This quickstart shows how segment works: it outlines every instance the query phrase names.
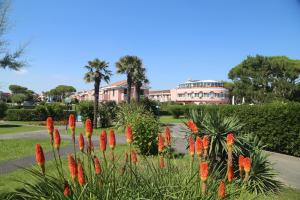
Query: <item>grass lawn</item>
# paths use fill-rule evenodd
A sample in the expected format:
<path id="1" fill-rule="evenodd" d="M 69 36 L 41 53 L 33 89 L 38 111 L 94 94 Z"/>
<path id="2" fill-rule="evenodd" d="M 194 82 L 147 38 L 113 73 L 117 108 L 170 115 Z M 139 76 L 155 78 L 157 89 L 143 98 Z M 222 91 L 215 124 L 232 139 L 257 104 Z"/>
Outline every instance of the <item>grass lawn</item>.
<path id="1" fill-rule="evenodd" d="M 172 116 L 160 116 L 159 120 L 160 120 L 161 123 L 182 123 L 186 121 L 186 117 L 185 119 L 183 116 L 178 119 L 176 119 Z"/>
<path id="2" fill-rule="evenodd" d="M 44 130 L 44 127 L 38 126 L 30 126 L 18 124 L 1 123 L 0 124 L 0 134 L 7 134 L 16 133 L 27 132 L 40 130 Z"/>
<path id="3" fill-rule="evenodd" d="M 40 144 L 42 145 L 44 151 L 46 152 L 51 150 L 51 146 L 48 139 L 13 139 L 9 140 L 0 140 L 0 163 L 6 161 L 15 159 L 31 155 L 35 155 L 35 144 L 39 143 Z M 68 141 L 62 141 L 61 146 L 65 146 L 71 142 Z"/>

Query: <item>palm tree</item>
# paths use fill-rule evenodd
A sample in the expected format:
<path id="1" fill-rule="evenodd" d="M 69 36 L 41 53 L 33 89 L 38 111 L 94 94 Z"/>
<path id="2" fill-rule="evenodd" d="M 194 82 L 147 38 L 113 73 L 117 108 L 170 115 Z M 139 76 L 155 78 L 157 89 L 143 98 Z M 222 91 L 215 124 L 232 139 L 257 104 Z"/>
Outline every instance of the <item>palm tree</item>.
<path id="1" fill-rule="evenodd" d="M 142 66 L 144 65 L 139 65 L 139 66 L 135 68 L 134 74 L 133 76 L 133 80 L 135 87 L 135 97 L 138 103 L 139 101 L 140 103 L 141 89 L 142 85 L 145 83 L 149 83 L 149 81 L 146 76 L 146 69 Z"/>
<path id="2" fill-rule="evenodd" d="M 134 69 L 138 66 L 141 65 L 141 60 L 136 56 L 131 56 L 127 55 L 125 56 L 120 58 L 118 62 L 116 62 L 117 73 L 124 74 L 128 75 L 127 76 L 127 103 L 130 103 L 131 97 L 131 89 L 133 82 Z"/>
<path id="3" fill-rule="evenodd" d="M 110 63 L 97 59 L 97 58 L 91 61 L 88 61 L 88 65 L 85 66 L 85 67 L 88 71 L 84 76 L 84 80 L 89 83 L 92 82 L 94 82 L 94 112 L 93 127 L 96 128 L 97 128 L 98 105 L 99 103 L 99 90 L 101 81 L 104 80 L 107 84 L 110 80 L 110 75 L 111 77 L 112 73 L 108 68 L 108 64 Z"/>

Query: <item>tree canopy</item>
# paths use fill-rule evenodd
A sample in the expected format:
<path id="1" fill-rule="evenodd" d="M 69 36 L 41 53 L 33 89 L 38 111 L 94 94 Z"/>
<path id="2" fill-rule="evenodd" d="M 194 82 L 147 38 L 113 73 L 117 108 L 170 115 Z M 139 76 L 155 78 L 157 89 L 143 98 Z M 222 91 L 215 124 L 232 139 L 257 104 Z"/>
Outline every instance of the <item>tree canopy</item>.
<path id="1" fill-rule="evenodd" d="M 58 85 L 58 86 L 54 88 L 47 92 L 45 93 L 49 96 L 52 96 L 54 100 L 59 101 L 63 101 L 65 97 L 67 97 L 74 93 L 75 91 L 76 93 L 76 89 L 72 86 L 64 85 Z"/>
<path id="2" fill-rule="evenodd" d="M 12 84 L 14 85 L 9 85 L 9 90 L 11 91 L 12 95 L 10 98 L 12 102 L 20 104 L 24 102 L 25 101 L 29 101 L 34 102 L 38 101 L 38 95 L 33 92 L 35 91 L 30 90 L 26 87 L 18 85 L 16 85 Z"/>
<path id="3" fill-rule="evenodd" d="M 269 57 L 267 56 L 258 55 L 254 56 L 249 56 L 243 61 L 239 64 L 230 70 L 228 77 L 232 80 L 234 84 L 232 90 L 232 94 L 239 100 L 244 97 L 247 103 L 258 103 L 267 102 L 275 100 L 293 100 L 298 89 L 297 83 L 299 82 L 300 68 L 300 60 L 291 59 L 285 56 L 273 56 Z"/>

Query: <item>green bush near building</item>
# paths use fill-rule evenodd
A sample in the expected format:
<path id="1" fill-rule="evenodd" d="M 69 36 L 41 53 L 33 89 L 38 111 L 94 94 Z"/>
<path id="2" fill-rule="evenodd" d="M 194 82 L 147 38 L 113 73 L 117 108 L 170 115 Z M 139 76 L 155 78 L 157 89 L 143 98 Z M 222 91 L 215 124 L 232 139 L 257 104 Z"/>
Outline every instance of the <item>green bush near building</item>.
<path id="1" fill-rule="evenodd" d="M 4 118 L 5 116 L 6 111 L 8 107 L 7 107 L 6 103 L 2 102 L 0 102 L 0 119 Z"/>

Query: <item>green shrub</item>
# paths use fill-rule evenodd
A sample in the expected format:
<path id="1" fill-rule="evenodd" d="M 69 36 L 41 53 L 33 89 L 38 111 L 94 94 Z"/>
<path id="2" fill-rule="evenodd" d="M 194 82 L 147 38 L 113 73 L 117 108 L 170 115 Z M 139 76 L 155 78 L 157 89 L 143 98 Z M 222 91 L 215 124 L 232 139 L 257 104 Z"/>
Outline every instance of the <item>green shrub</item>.
<path id="1" fill-rule="evenodd" d="M 88 118 L 92 120 L 93 120 L 94 116 L 93 118 L 93 105 L 94 107 L 93 101 L 83 101 L 79 102 L 79 103 L 76 108 L 78 114 L 81 115 L 81 119 L 83 122 Z"/>
<path id="2" fill-rule="evenodd" d="M 138 148 L 140 153 L 144 155 L 157 154 L 157 137 L 159 130 L 159 123 L 157 119 L 153 114 L 153 113 L 147 110 L 143 106 L 133 103 L 130 104 L 125 104 L 121 106 L 118 112 L 116 122 L 117 122 L 116 127 L 124 130 L 126 126 L 130 125 L 132 127 L 134 140 L 133 145 Z"/>
<path id="3" fill-rule="evenodd" d="M 6 104 L 7 103 L 1 102 L 0 103 L 0 119 L 4 118 L 5 116 L 6 111 L 8 107 Z"/>
<path id="4" fill-rule="evenodd" d="M 177 119 L 182 115 L 184 114 L 184 106 L 180 105 L 171 105 L 168 107 L 169 111 L 175 119 Z"/>

